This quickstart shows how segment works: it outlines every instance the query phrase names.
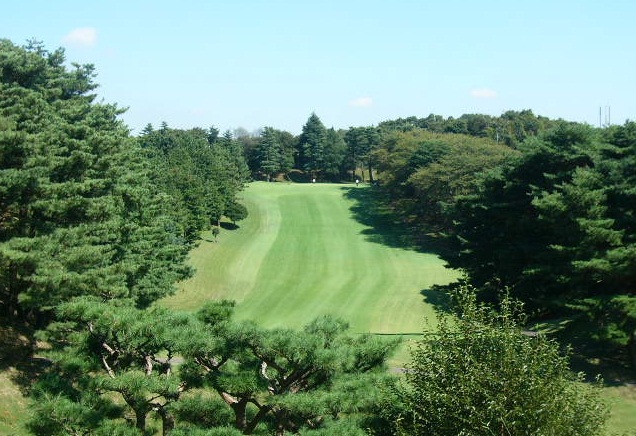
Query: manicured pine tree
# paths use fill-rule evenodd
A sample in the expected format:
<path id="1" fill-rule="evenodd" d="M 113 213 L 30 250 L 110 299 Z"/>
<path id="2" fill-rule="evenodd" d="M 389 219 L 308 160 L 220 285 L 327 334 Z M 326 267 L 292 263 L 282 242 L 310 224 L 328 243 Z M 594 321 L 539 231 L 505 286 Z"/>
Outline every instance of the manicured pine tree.
<path id="1" fill-rule="evenodd" d="M 258 426 L 269 425 L 271 433 L 282 434 L 286 431 L 320 430 L 326 433 L 347 421 L 350 434 L 361 434 L 366 421 L 379 402 L 380 387 L 387 379 L 385 361 L 398 344 L 396 340 L 386 340 L 368 335 L 353 337 L 346 334 L 347 324 L 330 316 L 317 318 L 300 331 L 286 329 L 264 330 L 252 324 L 231 323 L 232 304 L 227 302 L 206 305 L 199 313 L 199 318 L 207 324 L 212 338 L 221 338 L 184 347 L 187 362 L 184 369 L 189 373 L 185 377 L 193 383 L 199 383 L 217 392 L 233 411 L 235 426 L 246 434 L 252 434 Z M 256 407 L 256 414 L 248 414 L 249 407 Z"/>
<path id="2" fill-rule="evenodd" d="M 148 419 L 155 416 L 162 422 L 162 434 L 168 435 L 176 425 L 171 407 L 188 387 L 175 370 L 173 358 L 183 344 L 184 338 L 204 334 L 193 317 L 157 308 L 141 310 L 124 301 L 105 303 L 92 297 L 81 297 L 57 307 L 58 322 L 53 323 L 38 336 L 51 346 L 48 356 L 53 363 L 34 389 L 34 414 L 28 425 L 34 433 L 46 435 L 78 433 L 127 434 L 124 418 L 128 414 L 134 417 L 132 424 L 142 435 L 148 432 Z"/>

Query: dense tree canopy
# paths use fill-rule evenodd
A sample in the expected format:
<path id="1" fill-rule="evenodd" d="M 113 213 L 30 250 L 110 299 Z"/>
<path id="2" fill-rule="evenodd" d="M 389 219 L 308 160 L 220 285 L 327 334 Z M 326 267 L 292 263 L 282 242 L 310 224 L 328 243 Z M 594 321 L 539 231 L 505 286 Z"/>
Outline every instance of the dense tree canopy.
<path id="1" fill-rule="evenodd" d="M 384 138 L 373 154 L 379 170 L 383 188 L 392 200 L 394 205 L 407 222 L 417 226 L 424 225 L 428 226 L 428 231 L 448 231 L 452 224 L 443 213 L 443 208 L 453 203 L 458 196 L 470 193 L 477 189 L 477 175 L 500 164 L 515 153 L 510 148 L 487 139 L 455 134 L 442 134 L 420 129 L 404 132 L 397 131 L 385 134 Z"/>
<path id="2" fill-rule="evenodd" d="M 318 116 L 313 112 L 303 127 L 299 140 L 299 163 L 302 169 L 313 174 L 320 172 L 323 168 L 324 162 L 324 149 L 327 131 L 324 125 Z"/>
<path id="3" fill-rule="evenodd" d="M 122 112 L 117 106 L 94 102 L 94 69 L 90 64 L 66 69 L 63 50 L 48 52 L 38 42 L 22 48 L 2 39 L 0 46 L 0 301 L 2 313 L 21 316 L 40 313 L 74 296 L 90 294 L 106 299 L 132 297 L 141 307 L 171 292 L 175 281 L 186 276 L 188 271 L 182 264 L 188 248 L 172 229 L 173 225 L 159 192 L 150 183 L 147 163 L 117 116 Z"/>
<path id="4" fill-rule="evenodd" d="M 365 180 L 364 172 L 365 168 L 368 172 L 369 181 L 373 182 L 373 172 L 375 165 L 374 152 L 380 144 L 381 136 L 381 129 L 370 126 L 368 127 L 353 127 L 347 130 L 345 136 L 345 140 L 348 148 L 350 165 L 352 165 L 352 170 L 355 174 L 357 168 L 361 169 L 360 177 Z"/>
<path id="5" fill-rule="evenodd" d="M 422 233 L 443 235 L 448 243 L 444 254 L 450 265 L 467 273 L 472 284 L 478 287 L 481 297 L 496 301 L 502 287 L 508 287 L 513 295 L 525 302 L 535 314 L 544 316 L 571 315 L 580 316 L 596 329 L 592 335 L 624 350 L 636 327 L 636 312 L 633 308 L 635 283 L 633 173 L 634 123 L 602 129 L 576 123 L 548 122 L 527 112 L 504 114 L 498 121 L 507 120 L 523 128 L 512 148 L 485 138 L 445 133 L 433 133 L 431 128 L 444 129 L 445 121 L 434 117 L 425 118 L 427 128 L 417 128 L 417 119 L 389 125 L 393 132 L 385 133 L 382 144 L 375 153 L 383 188 L 396 212 Z"/>
<path id="6" fill-rule="evenodd" d="M 446 118 L 442 116 L 431 114 L 425 118 L 411 117 L 385 121 L 378 125 L 383 131 L 400 131 L 405 132 L 415 130 L 424 130 L 436 133 L 450 133 L 463 134 L 478 137 L 486 137 L 511 147 L 515 148 L 525 140 L 551 128 L 555 126 L 558 122 L 545 117 L 534 115 L 531 110 L 507 111 L 498 117 L 480 114 L 465 114 L 457 118 L 450 117 Z"/>
<path id="7" fill-rule="evenodd" d="M 240 144 L 230 137 L 218 138 L 218 132 L 214 129 L 205 130 L 197 128 L 188 130 L 172 129 L 165 124 L 157 131 L 150 126 L 137 140 L 149 153 L 154 168 L 153 179 L 162 191 L 170 195 L 172 203 L 173 219 L 180 224 L 179 232 L 188 243 L 196 241 L 200 237 L 200 232 L 219 222 L 222 216 L 236 211 L 237 195 L 248 180 L 249 173 Z M 238 215 L 234 212 L 233 220 L 245 218 L 245 214 Z"/>

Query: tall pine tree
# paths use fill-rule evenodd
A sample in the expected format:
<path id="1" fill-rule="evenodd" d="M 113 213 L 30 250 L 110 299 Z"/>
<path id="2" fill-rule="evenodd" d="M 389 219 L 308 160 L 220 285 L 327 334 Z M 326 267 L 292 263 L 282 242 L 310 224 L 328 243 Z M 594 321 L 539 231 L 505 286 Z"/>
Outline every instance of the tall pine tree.
<path id="1" fill-rule="evenodd" d="M 299 157 L 301 168 L 315 176 L 319 172 L 323 170 L 324 164 L 324 149 L 327 131 L 319 117 L 313 112 L 304 126 L 299 141 Z"/>

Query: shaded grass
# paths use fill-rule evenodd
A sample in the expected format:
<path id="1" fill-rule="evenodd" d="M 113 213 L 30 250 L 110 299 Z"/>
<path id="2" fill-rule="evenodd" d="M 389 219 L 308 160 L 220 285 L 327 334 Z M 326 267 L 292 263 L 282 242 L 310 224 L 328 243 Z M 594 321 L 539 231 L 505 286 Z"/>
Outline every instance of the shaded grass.
<path id="1" fill-rule="evenodd" d="M 28 414 L 28 399 L 24 397 L 18 385 L 14 382 L 14 378 L 19 375 L 15 368 L 5 368 L 0 371 L 0 435 L 17 435 L 28 434 L 22 426 L 22 424 Z"/>
<path id="2" fill-rule="evenodd" d="M 32 358 L 33 347 L 31 342 L 32 332 L 22 327 L 13 325 L 10 320 L 0 319 L 0 435 L 19 435 L 28 434 L 23 424 L 29 414 L 28 409 L 29 402 L 28 393 L 32 383 L 43 368 L 39 360 Z"/>
<path id="3" fill-rule="evenodd" d="M 607 426 L 607 435 L 636 435 L 636 374 L 633 369 L 625 364 L 626 358 L 619 353 L 625 353 L 624 349 L 611 346 L 605 341 L 596 341 L 592 340 L 598 326 L 580 317 L 571 316 L 548 320 L 544 320 L 536 324 L 533 329 L 555 339 L 560 343 L 571 347 L 571 367 L 573 371 L 584 373 L 590 381 L 600 374 L 604 386 L 602 396 L 606 401 L 611 411 Z"/>

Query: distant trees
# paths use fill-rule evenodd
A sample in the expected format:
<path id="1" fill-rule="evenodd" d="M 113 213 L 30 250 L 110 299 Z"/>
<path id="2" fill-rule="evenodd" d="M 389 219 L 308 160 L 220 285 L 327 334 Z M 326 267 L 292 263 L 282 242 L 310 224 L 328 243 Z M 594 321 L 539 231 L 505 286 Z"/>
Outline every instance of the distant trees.
<path id="1" fill-rule="evenodd" d="M 346 173 L 347 169 L 346 164 L 347 150 L 347 146 L 341 133 L 332 128 L 326 130 L 324 149 L 324 166 L 323 170 L 326 178 L 333 180 L 340 180 L 346 177 Z"/>
<path id="2" fill-rule="evenodd" d="M 477 189 L 478 174 L 498 166 L 515 153 L 510 148 L 487 139 L 455 134 L 442 134 L 420 129 L 415 129 L 405 132 L 396 131 L 385 134 L 383 140 L 372 154 L 381 175 L 383 189 L 392 199 L 393 205 L 400 215 L 413 225 L 426 227 L 427 231 L 448 231 L 452 224 L 443 211 L 461 195 L 469 194 Z"/>
<path id="3" fill-rule="evenodd" d="M 293 157 L 290 152 L 290 148 L 284 146 L 284 141 L 290 142 L 287 138 L 283 137 L 283 132 L 278 131 L 271 127 L 265 127 L 262 132 L 261 137 L 261 141 L 256 151 L 258 166 L 257 170 L 266 175 L 268 182 L 278 173 L 283 172 L 288 172 L 291 168 L 293 161 Z"/>
<path id="4" fill-rule="evenodd" d="M 551 128 L 555 127 L 560 122 L 544 117 L 534 115 L 530 109 L 520 111 L 507 111 L 498 117 L 480 114 L 465 114 L 457 118 L 450 117 L 446 118 L 442 116 L 431 114 L 425 118 L 409 117 L 381 122 L 378 127 L 384 131 L 397 131 L 406 132 L 418 129 L 436 133 L 448 133 L 463 134 L 478 137 L 488 137 L 496 142 L 500 142 L 510 147 L 515 148 L 525 140 Z"/>
<path id="5" fill-rule="evenodd" d="M 299 157 L 299 164 L 302 169 L 314 175 L 323 169 L 324 161 L 324 151 L 327 132 L 325 127 L 319 117 L 313 112 L 303 127 L 298 143 Z"/>
<path id="6" fill-rule="evenodd" d="M 249 171 L 240 145 L 230 137 L 226 136 L 219 138 L 217 129 L 192 129 L 188 130 L 172 129 L 164 124 L 159 130 L 149 129 L 137 139 L 142 147 L 148 151 L 154 167 L 153 178 L 160 189 L 170 195 L 174 219 L 179 225 L 181 236 L 190 244 L 199 238 L 200 232 L 219 222 L 222 216 L 228 212 L 233 213 L 234 220 L 243 219 L 247 213 L 237 214 L 236 197 L 248 180 Z"/>
<path id="7" fill-rule="evenodd" d="M 381 129 L 374 127 L 353 127 L 348 129 L 345 135 L 345 140 L 347 145 L 349 156 L 349 163 L 351 166 L 352 174 L 354 174 L 357 168 L 361 168 L 362 173 L 360 175 L 363 181 L 365 180 L 364 173 L 365 166 L 368 171 L 370 181 L 374 182 L 373 171 L 375 166 L 374 159 L 375 155 L 374 153 L 380 144 L 381 134 Z"/>

